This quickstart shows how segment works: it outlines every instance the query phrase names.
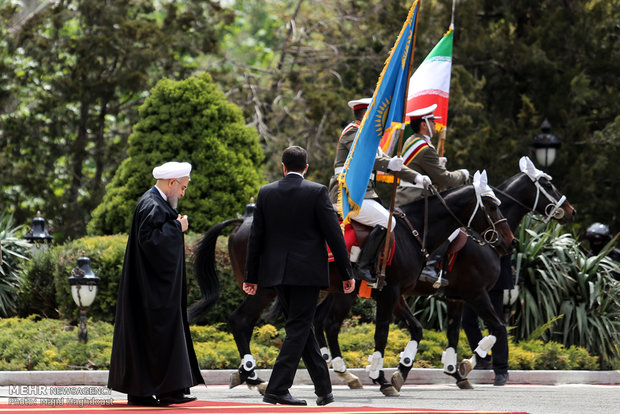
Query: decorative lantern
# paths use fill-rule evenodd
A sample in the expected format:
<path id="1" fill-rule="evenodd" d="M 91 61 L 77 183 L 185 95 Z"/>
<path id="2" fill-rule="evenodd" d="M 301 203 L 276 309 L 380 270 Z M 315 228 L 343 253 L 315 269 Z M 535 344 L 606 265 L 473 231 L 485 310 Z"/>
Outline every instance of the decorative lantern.
<path id="1" fill-rule="evenodd" d="M 539 164 L 546 168 L 552 164 L 556 157 L 556 151 L 561 145 L 561 140 L 554 135 L 550 133 L 551 125 L 546 118 L 541 125 L 541 129 L 542 133 L 535 136 L 533 142 L 533 146 L 535 149 L 536 158 Z"/>
<path id="2" fill-rule="evenodd" d="M 46 227 L 45 220 L 41 215 L 40 211 L 37 211 L 37 216 L 33 219 L 32 224 L 32 228 L 26 233 L 25 237 L 28 241 L 38 243 L 50 243 L 53 238 L 48 232 Z"/>
<path id="3" fill-rule="evenodd" d="M 78 333 L 78 338 L 81 343 L 86 343 L 88 339 L 87 334 L 87 325 L 86 308 L 90 306 L 94 302 L 97 292 L 97 286 L 100 278 L 95 275 L 90 265 L 90 259 L 87 257 L 79 257 L 77 260 L 77 266 L 72 271 L 68 279 L 69 284 L 71 288 L 71 293 L 75 303 L 80 307 L 80 323 Z"/>

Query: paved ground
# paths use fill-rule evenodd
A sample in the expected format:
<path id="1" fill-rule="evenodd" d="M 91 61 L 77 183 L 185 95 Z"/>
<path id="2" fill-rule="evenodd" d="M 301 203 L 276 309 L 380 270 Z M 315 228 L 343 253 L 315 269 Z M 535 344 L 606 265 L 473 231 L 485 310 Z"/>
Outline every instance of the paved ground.
<path id="1" fill-rule="evenodd" d="M 567 384 L 551 386 L 529 385 L 509 385 L 502 387 L 495 387 L 491 385 L 479 385 L 473 390 L 461 390 L 453 385 L 406 385 L 402 388 L 400 397 L 384 397 L 376 386 L 367 386 L 359 390 L 350 390 L 345 386 L 339 385 L 334 387 L 334 395 L 337 402 L 327 407 L 356 407 L 365 406 L 399 408 L 407 409 L 412 408 L 455 410 L 472 410 L 526 412 L 533 414 L 581 414 L 585 413 L 608 414 L 616 414 L 620 412 L 620 386 Z M 193 387 L 191 392 L 201 400 L 247 403 L 262 403 L 262 397 L 255 391 L 242 386 L 230 389 L 225 384 Z M 308 400 L 308 405 L 315 405 L 315 396 L 311 385 L 296 385 L 290 390 L 294 397 Z M 0 403 L 6 403 L 11 398 L 17 398 L 14 391 L 5 386 L 0 388 Z M 113 392 L 109 395 L 97 397 L 117 400 L 126 399 L 124 394 Z"/>
<path id="2" fill-rule="evenodd" d="M 452 379 L 435 369 L 421 369 L 412 371 L 399 397 L 384 397 L 377 385 L 370 385 L 362 370 L 353 370 L 365 384 L 363 389 L 351 390 L 344 385 L 334 385 L 335 402 L 332 406 L 349 407 L 371 406 L 376 407 L 458 410 L 482 410 L 524 412 L 535 414 L 580 414 L 585 413 L 608 414 L 620 414 L 620 371 L 595 372 L 587 371 L 512 371 L 508 385 L 501 387 L 492 386 L 493 371 L 474 371 L 469 375 L 475 390 L 459 390 Z M 6 403 L 17 398 L 51 398 L 60 393 L 63 397 L 96 398 L 111 400 L 124 400 L 126 395 L 111 391 L 104 387 L 107 380 L 107 371 L 81 371 L 7 372 L 0 372 L 0 403 Z M 229 389 L 227 383 L 231 370 L 202 371 L 208 386 L 193 387 L 191 392 L 201 400 L 249 403 L 262 403 L 262 396 L 255 390 L 250 390 L 244 385 Z M 300 370 L 291 392 L 294 397 L 306 399 L 310 405 L 315 405 L 315 396 L 305 370 Z M 259 375 L 267 380 L 271 370 L 259 370 Z M 95 395 L 84 397 L 84 389 L 95 390 Z M 333 378 L 333 384 L 340 384 L 339 379 Z"/>

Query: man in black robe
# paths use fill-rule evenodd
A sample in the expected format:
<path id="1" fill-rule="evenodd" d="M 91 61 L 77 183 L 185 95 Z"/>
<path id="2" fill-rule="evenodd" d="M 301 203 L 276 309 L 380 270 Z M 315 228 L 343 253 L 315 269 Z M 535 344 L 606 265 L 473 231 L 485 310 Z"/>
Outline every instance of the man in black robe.
<path id="1" fill-rule="evenodd" d="M 152 172 L 158 183 L 142 196 L 135 209 L 125 255 L 117 302 L 115 325 L 108 383 L 109 388 L 128 394 L 128 404 L 152 406 L 184 403 L 197 399 L 188 395 L 190 387 L 204 382 L 199 369 L 190 334 L 186 310 L 187 293 L 184 242 L 184 233 L 188 227 L 188 217 L 180 215 L 176 209 L 179 197 L 183 197 L 188 184 L 191 165 L 187 163 L 170 162 L 155 168 Z"/>

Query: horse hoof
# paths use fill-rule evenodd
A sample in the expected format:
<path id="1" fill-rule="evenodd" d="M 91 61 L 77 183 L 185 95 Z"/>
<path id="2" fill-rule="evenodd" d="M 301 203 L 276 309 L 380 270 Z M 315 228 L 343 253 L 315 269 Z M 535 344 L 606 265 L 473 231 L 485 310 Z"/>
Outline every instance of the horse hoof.
<path id="1" fill-rule="evenodd" d="M 400 391 L 404 383 L 404 379 L 400 371 L 396 370 L 393 374 L 391 378 L 391 383 L 394 388 L 398 391 Z"/>
<path id="2" fill-rule="evenodd" d="M 395 387 L 391 385 L 387 385 L 387 383 L 385 387 L 381 386 L 381 391 L 385 396 L 390 397 L 396 397 L 400 396 L 399 390 L 398 392 Z"/>
<path id="3" fill-rule="evenodd" d="M 471 362 L 472 361 L 468 361 L 467 359 L 460 362 L 458 370 L 459 370 L 459 374 L 463 377 L 467 377 L 468 374 L 473 370 L 473 366 Z"/>
<path id="4" fill-rule="evenodd" d="M 349 388 L 352 389 L 363 389 L 363 385 L 362 383 L 357 376 L 351 373 L 347 370 L 343 372 L 338 372 L 334 371 L 337 376 L 346 383 Z"/>
<path id="5" fill-rule="evenodd" d="M 474 388 L 470 382 L 466 379 L 464 379 L 460 381 L 457 381 L 457 384 L 458 388 L 463 389 L 474 389 Z"/>
<path id="6" fill-rule="evenodd" d="M 231 389 L 241 384 L 241 378 L 239 373 L 237 372 L 235 372 L 231 374 L 229 382 L 229 388 Z"/>
<path id="7" fill-rule="evenodd" d="M 262 382 L 256 385 L 248 385 L 249 390 L 250 389 L 252 389 L 256 388 L 258 392 L 262 395 L 264 395 L 267 387 L 267 383 L 266 382 Z"/>

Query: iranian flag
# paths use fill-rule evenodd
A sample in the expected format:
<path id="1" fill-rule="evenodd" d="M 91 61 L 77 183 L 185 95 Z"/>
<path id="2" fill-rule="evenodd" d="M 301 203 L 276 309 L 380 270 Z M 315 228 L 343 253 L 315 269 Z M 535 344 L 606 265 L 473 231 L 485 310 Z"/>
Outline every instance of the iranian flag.
<path id="1" fill-rule="evenodd" d="M 407 112 L 437 104 L 438 105 L 434 115 L 442 117 L 436 121 L 438 129 L 443 129 L 447 124 L 449 94 L 451 74 L 453 39 L 453 30 L 451 26 L 448 31 L 427 56 L 411 77 L 409 85 L 407 108 Z"/>

